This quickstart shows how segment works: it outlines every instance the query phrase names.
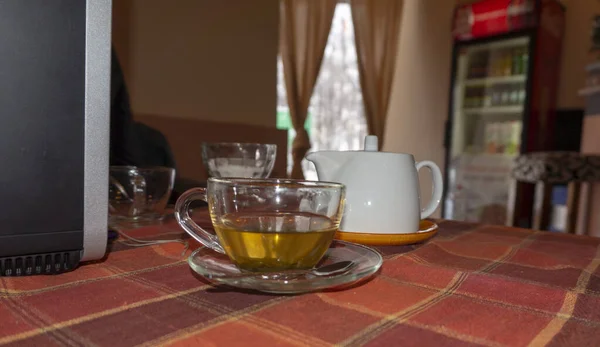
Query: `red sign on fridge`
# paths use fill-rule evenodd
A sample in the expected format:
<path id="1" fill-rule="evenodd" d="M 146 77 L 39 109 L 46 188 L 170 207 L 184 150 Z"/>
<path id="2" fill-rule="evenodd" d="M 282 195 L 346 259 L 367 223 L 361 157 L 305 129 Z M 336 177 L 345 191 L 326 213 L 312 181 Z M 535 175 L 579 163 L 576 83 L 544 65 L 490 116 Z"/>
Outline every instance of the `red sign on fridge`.
<path id="1" fill-rule="evenodd" d="M 534 2 L 531 0 L 484 0 L 479 2 L 459 7 L 456 10 L 454 18 L 454 37 L 458 40 L 468 40 L 481 37 L 490 36 L 516 30 L 521 29 L 533 24 L 531 18 L 534 11 Z"/>

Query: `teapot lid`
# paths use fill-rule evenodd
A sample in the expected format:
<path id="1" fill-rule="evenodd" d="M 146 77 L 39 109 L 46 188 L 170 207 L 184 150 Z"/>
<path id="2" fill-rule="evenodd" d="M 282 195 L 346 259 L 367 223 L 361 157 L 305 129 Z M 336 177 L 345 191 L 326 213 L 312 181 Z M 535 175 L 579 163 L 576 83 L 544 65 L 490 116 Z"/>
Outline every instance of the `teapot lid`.
<path id="1" fill-rule="evenodd" d="M 375 152 L 379 151 L 378 150 L 378 137 L 373 135 L 368 135 L 365 137 L 364 144 L 364 151 Z"/>

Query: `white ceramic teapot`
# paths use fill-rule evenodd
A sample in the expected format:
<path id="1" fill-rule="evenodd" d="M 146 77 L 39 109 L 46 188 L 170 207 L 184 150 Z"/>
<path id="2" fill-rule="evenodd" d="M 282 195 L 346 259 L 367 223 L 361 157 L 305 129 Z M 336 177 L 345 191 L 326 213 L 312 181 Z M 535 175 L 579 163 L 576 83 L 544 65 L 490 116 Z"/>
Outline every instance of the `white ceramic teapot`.
<path id="1" fill-rule="evenodd" d="M 376 136 L 366 136 L 364 151 L 320 151 L 307 154 L 306 159 L 314 163 L 320 181 L 330 181 L 343 183 L 346 187 L 346 205 L 340 228 L 341 231 L 348 232 L 387 234 L 409 233 L 418 232 L 420 220 L 430 216 L 437 208 L 442 198 L 443 180 L 439 167 L 431 161 L 416 162 L 411 154 L 378 152 L 378 140 Z M 421 211 L 418 170 L 424 167 L 431 169 L 433 181 L 433 192 L 431 202 Z"/>

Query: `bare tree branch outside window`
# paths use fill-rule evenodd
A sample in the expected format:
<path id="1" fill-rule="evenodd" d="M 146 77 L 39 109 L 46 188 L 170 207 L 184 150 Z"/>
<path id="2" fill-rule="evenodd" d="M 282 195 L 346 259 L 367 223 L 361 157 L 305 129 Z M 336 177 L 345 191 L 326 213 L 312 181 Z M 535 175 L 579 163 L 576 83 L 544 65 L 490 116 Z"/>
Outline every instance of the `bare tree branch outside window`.
<path id="1" fill-rule="evenodd" d="M 307 123 L 312 146 L 311 151 L 328 150 L 357 150 L 362 148 L 362 142 L 367 132 L 367 128 L 364 114 L 354 38 L 354 32 L 350 7 L 348 3 L 339 3 L 336 8 L 318 80 L 309 107 L 309 119 Z M 278 113 L 286 113 L 289 118 L 282 64 L 279 58 L 278 65 Z M 317 176 L 313 164 L 305 160 L 302 165 L 306 179 L 316 180 Z M 291 147 L 288 156 L 288 172 L 291 168 Z M 294 131 L 288 127 L 291 140 L 294 135 Z"/>

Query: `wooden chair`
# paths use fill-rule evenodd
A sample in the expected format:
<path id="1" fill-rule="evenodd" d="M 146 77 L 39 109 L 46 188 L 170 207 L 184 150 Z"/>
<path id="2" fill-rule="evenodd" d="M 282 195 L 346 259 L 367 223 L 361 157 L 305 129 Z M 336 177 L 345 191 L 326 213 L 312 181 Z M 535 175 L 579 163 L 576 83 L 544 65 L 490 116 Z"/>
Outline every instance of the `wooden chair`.
<path id="1" fill-rule="evenodd" d="M 532 221 L 532 228 L 538 230 L 547 230 L 549 225 L 551 208 L 551 193 L 554 185 L 567 185 L 568 189 L 567 202 L 567 210 L 566 233 L 576 233 L 581 184 L 600 180 L 600 157 L 586 155 L 576 152 L 535 152 L 522 155 L 517 158 L 513 169 L 509 195 L 508 218 L 507 225 L 516 225 L 515 211 L 519 192 L 518 186 L 523 183 L 534 184 L 535 188 Z"/>

